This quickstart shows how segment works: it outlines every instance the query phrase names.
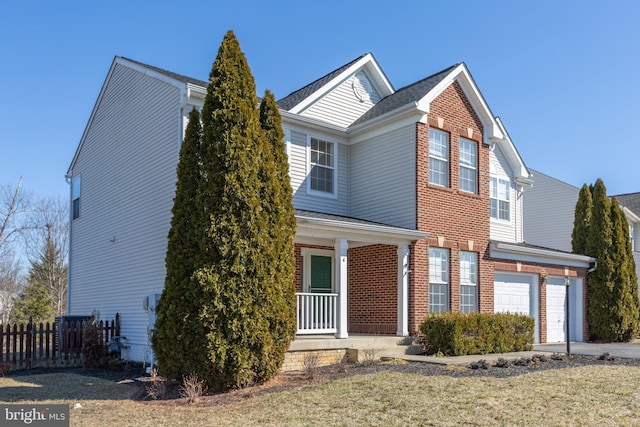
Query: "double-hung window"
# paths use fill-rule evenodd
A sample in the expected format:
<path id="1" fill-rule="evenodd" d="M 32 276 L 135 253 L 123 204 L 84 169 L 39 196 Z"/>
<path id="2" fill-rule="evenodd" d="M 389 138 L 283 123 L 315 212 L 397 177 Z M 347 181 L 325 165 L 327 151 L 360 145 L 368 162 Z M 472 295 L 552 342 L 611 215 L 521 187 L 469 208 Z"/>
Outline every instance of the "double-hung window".
<path id="1" fill-rule="evenodd" d="M 477 193 L 477 146 L 475 142 L 460 138 L 460 190 L 471 193 Z"/>
<path id="2" fill-rule="evenodd" d="M 477 254 L 473 252 L 468 252 L 460 251 L 460 311 L 463 313 L 477 312 Z"/>
<path id="3" fill-rule="evenodd" d="M 507 179 L 503 179 L 495 177 L 490 177 L 490 214 L 491 218 L 510 221 L 510 181 Z"/>
<path id="4" fill-rule="evenodd" d="M 435 248 L 429 248 L 429 280 L 430 284 L 429 295 L 429 309 L 431 313 L 439 313 L 449 311 L 449 253 L 447 249 Z"/>
<path id="5" fill-rule="evenodd" d="M 436 185 L 448 187 L 449 183 L 449 135 L 442 131 L 435 129 L 429 129 L 429 182 Z"/>
<path id="6" fill-rule="evenodd" d="M 310 190 L 315 192 L 324 193 L 328 195 L 335 195 L 335 144 L 327 141 L 316 138 L 310 138 Z"/>

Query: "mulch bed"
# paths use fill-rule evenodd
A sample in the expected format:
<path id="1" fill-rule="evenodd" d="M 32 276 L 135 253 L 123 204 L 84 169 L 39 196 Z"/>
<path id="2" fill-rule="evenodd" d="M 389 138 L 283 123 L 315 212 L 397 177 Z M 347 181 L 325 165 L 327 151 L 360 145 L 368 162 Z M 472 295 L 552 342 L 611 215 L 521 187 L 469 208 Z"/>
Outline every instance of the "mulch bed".
<path id="1" fill-rule="evenodd" d="M 447 366 L 420 362 L 405 362 L 397 360 L 350 364 L 344 363 L 312 369 L 307 372 L 298 371 L 282 373 L 267 383 L 221 393 L 209 393 L 199 399 L 194 403 L 201 406 L 222 405 L 242 401 L 258 396 L 349 377 L 387 371 L 417 374 L 428 376 L 446 375 L 452 377 L 489 377 L 504 378 L 525 375 L 535 372 L 591 365 L 605 365 L 640 366 L 640 359 L 612 358 L 606 353 L 598 357 L 575 355 L 567 359 L 565 355 L 543 356 L 506 361 L 487 363 L 483 361 L 482 356 L 478 356 L 478 361 L 466 366 L 451 365 Z M 156 399 L 151 398 L 149 391 L 154 382 L 148 375 L 144 375 L 141 367 L 134 364 L 126 364 L 117 369 L 93 369 L 73 368 L 39 369 L 12 372 L 10 376 L 15 377 L 56 372 L 63 372 L 102 378 L 116 382 L 132 383 L 138 387 L 138 392 L 134 395 L 134 400 L 153 402 L 159 404 L 173 404 L 180 405 L 187 404 L 187 399 L 181 396 L 179 383 L 167 380 L 164 392 Z"/>

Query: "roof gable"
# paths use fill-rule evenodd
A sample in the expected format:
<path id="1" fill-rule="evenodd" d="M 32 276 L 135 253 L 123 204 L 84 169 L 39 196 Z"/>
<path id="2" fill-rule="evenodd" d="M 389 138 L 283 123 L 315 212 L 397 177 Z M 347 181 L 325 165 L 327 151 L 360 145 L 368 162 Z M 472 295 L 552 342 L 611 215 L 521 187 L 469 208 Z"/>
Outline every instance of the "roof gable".
<path id="1" fill-rule="evenodd" d="M 189 92 L 188 87 L 190 85 L 207 87 L 207 83 L 202 81 L 171 72 L 119 56 L 115 56 L 113 60 L 106 78 L 102 86 L 99 94 L 81 138 L 73 158 L 68 168 L 67 175 L 71 173 L 81 151 L 88 133 L 92 125 L 97 112 L 117 66 L 123 66 L 134 70 L 148 76 L 155 78 L 168 84 L 179 88 L 183 94 L 182 96 L 186 98 Z"/>
<path id="2" fill-rule="evenodd" d="M 418 109 L 428 113 L 430 108 L 430 103 L 437 97 L 450 85 L 455 81 L 459 83 L 472 106 L 474 110 L 482 122 L 485 130 L 484 135 L 484 142 L 488 144 L 494 141 L 502 139 L 504 135 L 494 116 L 465 64 L 460 63 L 442 72 L 443 74 L 436 85 L 424 95 L 421 99 L 417 100 Z"/>
<path id="3" fill-rule="evenodd" d="M 508 162 L 517 181 L 521 184 L 531 185 L 532 181 L 530 180 L 531 174 L 524 162 L 511 138 L 499 117 L 495 117 L 495 121 L 500 130 L 503 135 L 501 139 L 493 141 L 500 148 Z"/>
<path id="4" fill-rule="evenodd" d="M 366 53 L 300 89 L 279 100 L 278 104 L 281 109 L 296 114 L 304 115 L 309 113 L 313 106 L 322 102 L 323 98 L 327 98 L 337 89 L 348 84 L 353 92 L 355 102 L 362 102 L 369 101 L 372 105 L 379 99 L 393 93 L 394 89 L 371 53 Z"/>

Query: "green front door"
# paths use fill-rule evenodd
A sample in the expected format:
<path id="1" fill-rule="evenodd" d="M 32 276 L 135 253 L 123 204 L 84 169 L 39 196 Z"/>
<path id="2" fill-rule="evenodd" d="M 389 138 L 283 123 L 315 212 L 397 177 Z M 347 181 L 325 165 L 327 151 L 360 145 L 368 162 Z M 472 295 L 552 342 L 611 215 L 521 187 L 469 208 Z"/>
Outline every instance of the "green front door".
<path id="1" fill-rule="evenodd" d="M 310 293 L 321 294 L 328 294 L 332 293 L 332 257 L 326 256 L 311 255 Z M 312 320 L 315 328 L 327 328 L 332 322 L 331 320 L 334 309 L 331 304 L 331 298 L 317 297 L 313 299 L 313 311 Z"/>
<path id="2" fill-rule="evenodd" d="M 332 257 L 326 256 L 311 255 L 310 293 L 332 293 Z"/>

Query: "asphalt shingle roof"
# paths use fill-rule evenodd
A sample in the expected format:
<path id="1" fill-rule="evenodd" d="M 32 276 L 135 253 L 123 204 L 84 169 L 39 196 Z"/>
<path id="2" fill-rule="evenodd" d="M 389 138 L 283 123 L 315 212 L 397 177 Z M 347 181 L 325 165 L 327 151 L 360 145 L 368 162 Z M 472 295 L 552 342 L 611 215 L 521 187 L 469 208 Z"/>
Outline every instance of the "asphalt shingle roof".
<path id="1" fill-rule="evenodd" d="M 635 215 L 640 216 L 640 192 L 635 193 L 631 193 L 619 195 L 611 196 L 616 198 L 619 204 L 627 208 L 632 211 Z"/>
<path id="2" fill-rule="evenodd" d="M 145 67 L 146 68 L 156 71 L 167 76 L 183 82 L 192 84 L 197 85 L 203 87 L 207 87 L 209 83 L 205 81 L 193 78 L 176 73 L 157 67 L 153 66 L 134 60 L 124 57 L 120 57 L 122 58 Z"/>
<path id="3" fill-rule="evenodd" d="M 300 89 L 293 92 L 277 101 L 279 108 L 288 111 L 310 96 L 323 86 L 367 54 L 364 54 L 359 57 L 309 84 Z"/>
<path id="4" fill-rule="evenodd" d="M 351 125 L 356 125 L 382 115 L 410 103 L 415 102 L 421 99 L 439 83 L 459 64 L 456 64 L 441 71 L 412 84 L 399 89 L 394 93 L 386 97 L 381 100 Z"/>

